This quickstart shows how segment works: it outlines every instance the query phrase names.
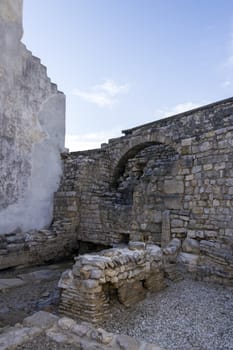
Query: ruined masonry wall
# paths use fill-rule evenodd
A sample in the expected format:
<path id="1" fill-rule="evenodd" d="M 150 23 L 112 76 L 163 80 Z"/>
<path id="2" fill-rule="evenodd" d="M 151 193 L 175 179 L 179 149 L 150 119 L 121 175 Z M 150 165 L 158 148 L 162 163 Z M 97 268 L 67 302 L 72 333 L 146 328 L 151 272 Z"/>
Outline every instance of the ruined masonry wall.
<path id="1" fill-rule="evenodd" d="M 96 323 L 102 320 L 108 316 L 110 311 L 109 302 L 114 291 L 121 303 L 128 307 L 145 298 L 147 290 L 154 291 L 159 291 L 166 287 L 164 280 L 164 276 L 162 262 L 162 251 L 158 246 L 152 245 L 145 247 L 145 243 L 131 243 L 128 248 L 121 249 L 119 248 L 106 250 L 96 254 L 87 254 L 77 257 L 73 268 L 64 272 L 59 282 L 59 286 L 62 290 L 59 311 L 63 314 L 75 318 Z"/>
<path id="2" fill-rule="evenodd" d="M 233 158 L 232 154 L 233 136 L 233 99 L 231 98 L 195 110 L 125 131 L 125 136 L 111 140 L 99 150 L 80 152 L 68 154 L 64 160 L 64 172 L 61 186 L 55 196 L 55 213 L 54 222 L 60 224 L 65 220 L 77 235 L 76 239 L 110 245 L 131 240 L 138 240 L 165 245 L 174 237 L 182 240 L 182 250 L 178 261 L 200 278 L 205 278 L 223 283 L 232 284 L 233 276 Z"/>
<path id="3" fill-rule="evenodd" d="M 32 55 L 21 42 L 22 32 L 22 12 L 23 0 L 0 0 L 0 7 L 0 83 L 0 166 L 1 170 L 0 189 L 0 234 L 25 231 L 44 228 L 49 226 L 52 220 L 53 202 L 53 193 L 57 190 L 62 172 L 62 165 L 60 154 L 64 149 L 65 121 L 65 97 L 50 80 L 47 76 L 46 69 L 40 62 L 40 60 Z"/>

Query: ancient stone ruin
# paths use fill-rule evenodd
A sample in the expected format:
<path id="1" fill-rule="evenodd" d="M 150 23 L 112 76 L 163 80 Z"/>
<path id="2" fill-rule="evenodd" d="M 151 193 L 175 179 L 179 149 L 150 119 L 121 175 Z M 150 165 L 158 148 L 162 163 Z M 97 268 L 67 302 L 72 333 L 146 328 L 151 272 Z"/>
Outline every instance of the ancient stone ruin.
<path id="1" fill-rule="evenodd" d="M 0 198 L 0 270 L 30 266 L 56 261 L 76 255 L 73 267 L 63 273 L 59 282 L 61 293 L 59 313 L 77 319 L 97 323 L 109 316 L 110 305 L 113 299 L 129 307 L 146 297 L 147 293 L 161 291 L 166 285 L 166 279 L 177 281 L 187 274 L 194 279 L 215 282 L 233 288 L 233 97 L 164 119 L 123 131 L 123 136 L 110 140 L 99 149 L 71 153 L 64 149 L 65 121 L 65 97 L 47 77 L 46 69 L 21 41 L 22 33 L 22 0 L 0 0 L 0 80 L 0 127 L 1 137 L 0 159 L 1 163 Z M 85 323 L 79 325 L 65 317 L 59 320 L 43 315 L 38 326 L 36 317 L 30 323 L 32 328 L 21 328 L 23 336 L 30 334 L 36 335 L 42 333 L 42 323 L 52 319 L 51 330 L 47 332 L 52 339 L 75 339 L 81 343 L 85 337 L 86 349 L 92 348 L 90 342 L 100 342 L 98 349 L 107 349 L 109 344 L 115 344 L 114 349 L 128 349 L 123 340 L 102 330 L 96 331 Z M 131 349 L 159 349 L 140 342 Z M 6 335 L 1 344 L 4 350 L 13 346 Z M 20 339 L 14 346 L 22 344 L 24 340 Z M 12 334 L 20 333 L 17 327 Z"/>
<path id="2" fill-rule="evenodd" d="M 53 227 L 69 226 L 68 236 L 76 234 L 77 244 L 82 245 L 82 241 L 109 246 L 135 241 L 139 241 L 164 247 L 174 238 L 179 239 L 181 246 L 177 261 L 201 279 L 211 280 L 225 284 L 232 285 L 233 272 L 232 247 L 233 233 L 232 218 L 233 168 L 232 153 L 233 131 L 233 99 L 228 99 L 165 119 L 124 131 L 125 136 L 110 141 L 97 150 L 64 154 L 64 171 L 59 190 L 55 194 Z"/>
<path id="3" fill-rule="evenodd" d="M 163 270 L 162 261 L 162 251 L 158 246 L 152 245 L 146 247 L 144 243 L 142 244 L 130 244 L 128 248 L 121 248 L 109 249 L 97 254 L 82 255 L 77 258 L 72 270 L 64 272 L 59 283 L 59 287 L 63 289 L 60 306 L 60 312 L 65 315 L 96 323 L 102 320 L 110 311 L 109 302 L 112 296 L 117 293 L 118 298 L 121 303 L 127 307 L 131 306 L 146 297 L 146 290 L 155 291 L 159 291 L 166 287 Z"/>

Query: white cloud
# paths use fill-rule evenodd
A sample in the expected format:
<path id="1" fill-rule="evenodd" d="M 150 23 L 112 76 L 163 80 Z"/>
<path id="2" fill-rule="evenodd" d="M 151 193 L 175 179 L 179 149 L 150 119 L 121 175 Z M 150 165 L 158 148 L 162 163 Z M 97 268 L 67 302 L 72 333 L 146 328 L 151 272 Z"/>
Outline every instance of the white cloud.
<path id="1" fill-rule="evenodd" d="M 232 82 L 229 80 L 225 80 L 224 83 L 223 81 L 221 86 L 224 88 L 226 88 L 232 85 Z"/>
<path id="2" fill-rule="evenodd" d="M 77 134 L 73 135 L 69 134 L 66 135 L 66 146 L 71 152 L 74 151 L 78 151 L 91 149 L 100 148 L 101 144 L 104 143 L 108 142 L 109 139 L 116 137 L 120 137 L 122 135 L 121 134 L 120 130 L 116 129 L 114 130 L 110 130 L 97 132 L 95 133 Z"/>
<path id="3" fill-rule="evenodd" d="M 126 84 L 118 84 L 112 80 L 108 79 L 109 80 L 105 80 L 102 84 L 96 85 L 92 87 L 87 90 L 75 89 L 72 92 L 73 95 L 75 95 L 88 102 L 91 103 L 95 104 L 100 107 L 112 107 L 118 100 L 119 95 L 127 94 L 129 91 L 129 84 L 125 83 Z"/>
<path id="4" fill-rule="evenodd" d="M 181 103 L 174 106 L 170 108 L 166 108 L 162 109 L 156 111 L 156 117 L 164 118 L 170 116 L 174 115 L 187 111 L 200 107 L 204 103 L 196 104 L 192 102 L 187 102 L 185 103 Z"/>

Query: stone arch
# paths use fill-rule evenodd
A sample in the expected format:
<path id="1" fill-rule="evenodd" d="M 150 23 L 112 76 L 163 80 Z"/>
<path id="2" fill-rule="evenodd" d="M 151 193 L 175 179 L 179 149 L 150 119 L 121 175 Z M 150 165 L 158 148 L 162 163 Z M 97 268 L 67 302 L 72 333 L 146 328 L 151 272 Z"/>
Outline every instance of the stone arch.
<path id="1" fill-rule="evenodd" d="M 171 138 L 167 136 L 165 136 L 160 132 L 155 132 L 151 133 L 136 135 L 130 135 L 125 138 L 125 141 L 123 137 L 120 147 L 116 149 L 112 166 L 111 187 L 116 188 L 117 180 L 123 172 L 126 164 L 130 157 L 134 157 L 138 153 L 147 147 L 154 145 L 165 144 L 163 145 L 168 145 L 172 147 L 177 151 L 177 145 L 175 145 Z"/>

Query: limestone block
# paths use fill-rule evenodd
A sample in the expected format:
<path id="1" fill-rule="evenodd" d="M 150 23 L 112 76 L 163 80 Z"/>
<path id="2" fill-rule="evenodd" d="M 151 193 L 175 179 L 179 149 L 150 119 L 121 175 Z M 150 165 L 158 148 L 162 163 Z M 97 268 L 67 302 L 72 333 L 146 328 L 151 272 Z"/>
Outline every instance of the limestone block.
<path id="1" fill-rule="evenodd" d="M 187 253 L 199 254 L 200 252 L 200 244 L 197 240 L 189 238 L 186 238 L 183 243 L 182 246 L 183 251 Z"/>
<path id="2" fill-rule="evenodd" d="M 184 224 L 182 220 L 178 219 L 173 219 L 171 222 L 171 226 L 173 227 L 177 227 L 175 228 L 180 227 L 178 228 L 183 227 L 183 223 Z"/>
<path id="3" fill-rule="evenodd" d="M 34 337 L 38 336 L 42 331 L 42 329 L 37 327 L 24 327 L 20 326 L 20 327 L 15 326 L 8 331 L 1 335 L 1 342 L 0 344 L 1 350 L 15 349 L 18 346 L 20 346 Z"/>
<path id="4" fill-rule="evenodd" d="M 159 246 L 153 245 L 148 245 L 146 249 L 147 255 L 146 254 L 146 259 L 152 261 L 161 261 L 162 257 L 162 250 Z"/>
<path id="5" fill-rule="evenodd" d="M 212 148 L 212 144 L 208 141 L 205 141 L 205 142 L 201 144 L 200 151 L 203 152 L 210 150 Z"/>
<path id="6" fill-rule="evenodd" d="M 174 209 L 172 210 L 176 209 L 179 210 L 177 209 L 182 209 L 183 207 L 183 203 L 182 199 L 181 199 L 179 194 L 170 194 L 168 198 L 164 198 L 165 207 L 168 209 Z"/>
<path id="7" fill-rule="evenodd" d="M 58 317 L 50 313 L 44 311 L 40 311 L 24 319 L 23 324 L 24 326 L 31 327 L 38 327 L 42 329 L 46 329 L 51 327 L 55 324 L 54 323 L 58 321 Z"/>
<path id="8" fill-rule="evenodd" d="M 184 192 L 184 182 L 179 180 L 172 179 L 170 180 L 165 180 L 164 185 L 164 192 L 168 194 L 183 194 Z"/>
<path id="9" fill-rule="evenodd" d="M 91 331 L 90 336 L 91 339 L 97 341 L 99 343 L 106 345 L 112 342 L 113 338 L 113 334 L 107 332 L 103 329 L 99 328 Z"/>
<path id="10" fill-rule="evenodd" d="M 91 272 L 90 278 L 92 279 L 96 279 L 98 280 L 103 276 L 103 272 L 102 271 L 97 269 L 93 269 Z"/>
<path id="11" fill-rule="evenodd" d="M 162 272 L 161 272 L 154 274 L 150 274 L 149 277 L 147 277 L 144 283 L 144 287 L 149 290 L 153 292 L 156 292 L 161 290 L 165 288 L 166 288 L 166 284 L 164 278 L 164 273 Z"/>
<path id="12" fill-rule="evenodd" d="M 119 346 L 121 350 L 135 350 L 139 348 L 140 344 L 138 341 L 126 335 L 118 335 L 116 341 L 117 345 Z"/>
<path id="13" fill-rule="evenodd" d="M 80 268 L 79 273 L 80 271 L 80 278 L 84 280 L 89 279 L 91 274 L 90 270 L 86 270 L 85 268 Z"/>
<path id="14" fill-rule="evenodd" d="M 192 143 L 192 138 L 187 138 L 189 139 L 184 139 L 181 141 L 181 145 L 184 146 L 190 146 Z"/>
<path id="15" fill-rule="evenodd" d="M 83 337 L 85 336 L 91 331 L 92 327 L 89 323 L 85 322 L 81 322 L 81 324 L 75 324 L 75 325 L 71 327 L 73 333 L 77 334 L 79 337 Z"/>
<path id="16" fill-rule="evenodd" d="M 162 220 L 162 212 L 157 210 L 154 210 L 153 213 L 153 222 L 158 223 L 160 223 Z"/>
<path id="17" fill-rule="evenodd" d="M 128 243 L 128 248 L 131 250 L 145 250 L 145 243 L 143 242 L 134 242 L 132 241 Z"/>
<path id="18" fill-rule="evenodd" d="M 72 319 L 67 317 L 63 317 L 58 320 L 58 325 L 61 329 L 65 330 L 69 330 L 73 328 L 76 324 L 76 322 Z"/>
<path id="19" fill-rule="evenodd" d="M 107 269 L 105 272 L 105 276 L 108 277 L 110 277 L 111 278 L 116 276 L 116 271 L 112 269 Z"/>
<path id="20" fill-rule="evenodd" d="M 62 289 L 65 289 L 69 288 L 68 289 L 72 286 L 74 281 L 74 277 L 72 271 L 73 270 L 67 270 L 63 272 L 60 279 L 58 283 L 58 287 Z"/>
<path id="21" fill-rule="evenodd" d="M 83 280 L 82 283 L 83 286 L 88 289 L 93 289 L 98 287 L 99 286 L 99 282 L 96 280 L 86 279 L 88 280 Z"/>
<path id="22" fill-rule="evenodd" d="M 188 253 L 182 252 L 178 254 L 177 260 L 178 262 L 186 266 L 187 270 L 190 272 L 196 271 L 197 266 L 199 258 L 199 255 Z"/>
<path id="23" fill-rule="evenodd" d="M 70 345 L 74 344 L 77 346 L 81 345 L 80 344 L 80 338 L 74 334 L 66 332 L 57 327 L 51 327 L 53 328 L 49 328 L 46 332 L 46 336 L 54 341 L 59 344 Z"/>
<path id="24" fill-rule="evenodd" d="M 163 253 L 166 255 L 176 255 L 178 252 L 181 246 L 181 241 L 177 238 L 173 238 L 169 243 L 163 250 Z"/>
<path id="25" fill-rule="evenodd" d="M 139 281 L 135 281 L 131 282 L 127 281 L 122 286 L 118 288 L 118 297 L 120 302 L 127 307 L 128 307 L 142 300 L 146 297 L 146 291 L 144 287 L 143 289 L 142 283 Z"/>

